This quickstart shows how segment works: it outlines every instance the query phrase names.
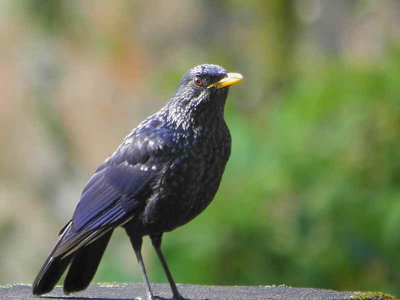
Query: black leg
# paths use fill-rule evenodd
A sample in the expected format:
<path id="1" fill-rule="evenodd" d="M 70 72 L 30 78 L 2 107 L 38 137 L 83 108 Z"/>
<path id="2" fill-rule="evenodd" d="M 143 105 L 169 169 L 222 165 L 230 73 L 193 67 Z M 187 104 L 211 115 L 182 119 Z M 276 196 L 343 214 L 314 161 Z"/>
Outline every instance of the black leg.
<path id="1" fill-rule="evenodd" d="M 134 250 L 139 264 L 142 277 L 146 285 L 147 289 L 147 299 L 150 300 L 155 299 L 159 299 L 156 297 L 154 297 L 147 275 L 146 269 L 143 260 L 141 253 L 142 241 L 142 237 L 138 237 L 130 236 L 130 240 L 133 248 Z"/>
<path id="2" fill-rule="evenodd" d="M 168 280 L 173 294 L 173 300 L 185 300 L 185 298 L 180 295 L 172 276 L 165 259 L 163 254 L 161 250 L 162 234 L 157 234 L 159 235 L 150 235 L 150 238 L 158 256 Z"/>

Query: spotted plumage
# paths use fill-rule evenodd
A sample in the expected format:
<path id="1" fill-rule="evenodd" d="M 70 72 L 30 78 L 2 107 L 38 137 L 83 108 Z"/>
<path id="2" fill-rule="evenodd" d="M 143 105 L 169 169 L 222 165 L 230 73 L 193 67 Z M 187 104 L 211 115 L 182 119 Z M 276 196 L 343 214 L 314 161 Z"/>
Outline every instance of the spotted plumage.
<path id="1" fill-rule="evenodd" d="M 143 277 L 147 285 L 149 300 L 154 298 L 148 282 L 140 251 L 143 236 L 149 235 L 166 272 L 175 299 L 182 299 L 171 276 L 161 251 L 161 238 L 164 232 L 170 231 L 190 221 L 205 209 L 216 193 L 231 150 L 231 137 L 224 119 L 224 108 L 229 86 L 242 80 L 241 74 L 227 72 L 224 68 L 214 65 L 200 65 L 189 70 L 183 77 L 172 97 L 162 109 L 139 124 L 124 140 L 114 153 L 101 164 L 85 187 L 71 221 L 62 230 L 58 241 L 33 283 L 33 293 L 39 295 L 51 291 L 68 266 L 70 266 L 64 283 L 64 292 L 69 293 L 85 289 L 92 279 L 112 233 L 116 227 L 122 226 L 128 234 L 140 265 Z"/>

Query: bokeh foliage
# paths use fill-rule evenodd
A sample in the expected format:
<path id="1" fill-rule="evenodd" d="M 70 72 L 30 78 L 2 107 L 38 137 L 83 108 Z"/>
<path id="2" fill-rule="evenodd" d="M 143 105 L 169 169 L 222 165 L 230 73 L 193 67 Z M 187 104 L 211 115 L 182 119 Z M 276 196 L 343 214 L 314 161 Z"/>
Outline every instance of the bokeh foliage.
<path id="1" fill-rule="evenodd" d="M 0 152 L 0 199 L 2 207 L 0 214 L 0 284 L 31 281 L 53 242 L 59 229 L 70 217 L 83 185 L 94 168 L 116 147 L 123 136 L 145 116 L 157 110 L 173 91 L 184 70 L 199 63 L 216 63 L 244 74 L 247 80 L 232 88 L 226 110 L 226 118 L 233 137 L 233 152 L 216 199 L 204 213 L 189 224 L 165 236 L 164 250 L 176 280 L 183 283 L 253 285 L 281 284 L 355 290 L 378 290 L 400 294 L 399 226 L 400 222 L 400 40 L 394 29 L 400 23 L 400 17 L 393 13 L 398 6 L 395 1 L 369 2 L 363 6 L 360 1 L 176 1 L 160 2 L 100 1 L 90 4 L 77 1 L 27 0 L 16 4 L 9 0 L 2 8 L 4 29 L 0 31 L 9 43 L 0 48 L 5 54 L 0 75 L 7 83 L 2 91 L 0 133 L 4 144 Z M 118 230 L 112 240 L 94 281 L 141 281 L 133 253 L 123 231 Z M 144 247 L 151 280 L 159 282 L 167 281 L 148 242 Z"/>

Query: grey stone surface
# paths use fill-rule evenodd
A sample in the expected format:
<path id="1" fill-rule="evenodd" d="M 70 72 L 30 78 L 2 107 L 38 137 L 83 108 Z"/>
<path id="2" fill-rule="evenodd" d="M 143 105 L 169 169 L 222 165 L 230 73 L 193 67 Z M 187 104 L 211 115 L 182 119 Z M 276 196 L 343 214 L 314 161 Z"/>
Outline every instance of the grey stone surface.
<path id="1" fill-rule="evenodd" d="M 180 284 L 178 287 L 182 295 L 188 299 L 195 300 L 249 300 L 247 299 L 256 300 L 262 299 L 281 300 L 343 300 L 352 299 L 356 293 L 352 292 L 342 292 L 310 288 L 293 288 L 285 286 L 205 286 Z M 142 284 L 119 284 L 93 284 L 84 291 L 70 295 L 64 295 L 62 291 L 62 287 L 57 287 L 50 293 L 40 297 L 32 296 L 30 285 L 16 285 L 0 287 L 0 299 L 16 300 L 43 299 L 43 300 L 52 299 L 89 300 L 87 299 L 100 300 L 146 299 L 145 289 Z M 154 293 L 159 296 L 168 298 L 172 297 L 168 284 L 153 284 Z M 393 299 L 395 298 L 366 297 L 365 300 L 370 299 Z"/>

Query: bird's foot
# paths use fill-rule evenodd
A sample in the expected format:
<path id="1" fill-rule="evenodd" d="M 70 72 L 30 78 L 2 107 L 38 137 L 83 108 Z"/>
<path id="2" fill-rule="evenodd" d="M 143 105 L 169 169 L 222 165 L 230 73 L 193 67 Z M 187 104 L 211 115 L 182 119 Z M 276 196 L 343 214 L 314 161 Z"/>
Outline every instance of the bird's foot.
<path id="1" fill-rule="evenodd" d="M 172 299 L 173 300 L 190 300 L 185 298 L 179 294 L 175 294 Z"/>

